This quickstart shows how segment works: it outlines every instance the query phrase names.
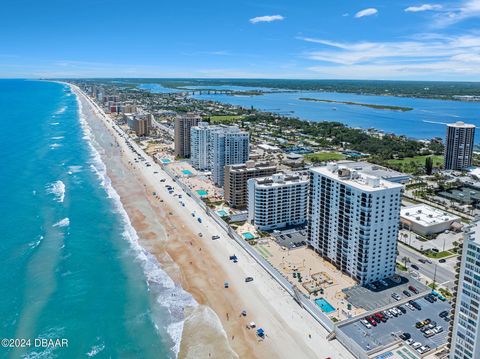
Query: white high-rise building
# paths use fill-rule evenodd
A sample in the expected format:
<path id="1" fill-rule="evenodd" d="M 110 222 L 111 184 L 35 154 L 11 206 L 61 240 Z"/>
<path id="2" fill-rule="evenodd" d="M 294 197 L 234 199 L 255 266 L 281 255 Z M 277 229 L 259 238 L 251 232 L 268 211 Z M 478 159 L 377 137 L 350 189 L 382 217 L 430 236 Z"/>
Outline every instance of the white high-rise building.
<path id="1" fill-rule="evenodd" d="M 450 359 L 476 359 L 480 358 L 480 258 L 480 222 L 476 222 L 472 231 L 465 231 L 460 268 L 458 277 L 457 294 L 455 302 L 455 309 L 453 327 L 453 334 L 451 338 L 451 342 Z"/>
<path id="2" fill-rule="evenodd" d="M 211 135 L 214 131 L 218 131 L 223 128 L 219 126 L 210 126 L 208 122 L 200 122 L 198 125 L 191 128 L 191 160 L 192 166 L 198 170 L 211 170 Z"/>
<path id="3" fill-rule="evenodd" d="M 475 126 L 471 124 L 466 124 L 463 122 L 457 122 L 452 124 L 448 124 L 447 127 L 445 150 L 444 168 L 448 170 L 461 170 L 472 165 L 473 150 L 474 144 Z"/>
<path id="4" fill-rule="evenodd" d="M 392 276 L 395 272 L 397 239 L 399 226 L 402 185 L 390 182 L 331 163 L 324 167 L 311 168 L 310 173 L 310 191 L 308 233 L 308 244 L 314 248 L 321 256 L 329 260 L 344 272 L 349 274 L 363 285 L 378 280 Z"/>
<path id="5" fill-rule="evenodd" d="M 260 230 L 264 231 L 282 228 L 289 226 L 300 225 L 305 223 L 307 219 L 309 180 L 298 175 L 287 175 L 278 173 L 268 177 L 258 178 L 253 178 L 248 180 L 248 220 L 256 226 Z"/>
<path id="6" fill-rule="evenodd" d="M 217 186 L 223 186 L 224 182 L 224 167 L 227 165 L 245 163 L 249 158 L 249 133 L 242 131 L 236 126 L 224 126 L 221 130 L 211 132 L 211 161 L 212 179 Z"/>

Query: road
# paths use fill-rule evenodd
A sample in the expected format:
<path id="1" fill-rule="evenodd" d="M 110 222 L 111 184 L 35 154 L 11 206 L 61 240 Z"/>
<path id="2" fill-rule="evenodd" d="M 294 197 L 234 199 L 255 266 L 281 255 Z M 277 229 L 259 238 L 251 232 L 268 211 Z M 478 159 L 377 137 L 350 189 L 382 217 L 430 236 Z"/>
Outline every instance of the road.
<path id="1" fill-rule="evenodd" d="M 454 285 L 455 274 L 453 268 L 454 264 L 457 260 L 457 257 L 447 259 L 447 263 L 439 263 L 438 260 L 430 259 L 433 264 L 419 262 L 419 259 L 426 259 L 426 257 L 411 249 L 399 243 L 398 246 L 399 255 L 397 259 L 400 263 L 404 264 L 402 259 L 407 256 L 410 260 L 410 263 L 407 263 L 407 268 L 411 271 L 417 272 L 431 280 L 435 279 L 436 283 L 440 284 L 446 287 L 451 291 L 453 289 Z M 411 264 L 415 264 L 419 267 L 418 271 L 411 268 Z M 435 266 L 437 267 L 435 275 Z"/>

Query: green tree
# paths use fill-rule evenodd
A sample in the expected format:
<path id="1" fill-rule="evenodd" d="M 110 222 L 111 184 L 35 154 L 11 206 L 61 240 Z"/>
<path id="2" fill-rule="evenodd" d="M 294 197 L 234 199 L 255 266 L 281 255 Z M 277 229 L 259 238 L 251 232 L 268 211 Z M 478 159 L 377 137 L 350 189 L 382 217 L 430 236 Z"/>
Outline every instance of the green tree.
<path id="1" fill-rule="evenodd" d="M 433 166 L 433 160 L 431 156 L 430 156 L 425 159 L 425 170 L 427 175 L 431 175 L 432 174 Z"/>

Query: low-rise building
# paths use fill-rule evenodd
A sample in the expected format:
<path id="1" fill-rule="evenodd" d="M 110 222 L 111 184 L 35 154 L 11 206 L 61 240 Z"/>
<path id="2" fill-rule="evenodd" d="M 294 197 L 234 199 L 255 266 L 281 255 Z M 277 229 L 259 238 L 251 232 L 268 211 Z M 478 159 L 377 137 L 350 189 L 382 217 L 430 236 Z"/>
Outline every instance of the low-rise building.
<path id="1" fill-rule="evenodd" d="M 225 200 L 229 205 L 230 207 L 238 209 L 243 209 L 247 208 L 248 202 L 248 194 L 247 181 L 252 178 L 264 177 L 272 175 L 276 172 L 276 166 L 266 162 L 258 163 L 250 160 L 243 164 L 230 165 L 225 166 L 224 193 Z"/>
<path id="2" fill-rule="evenodd" d="M 248 180 L 248 219 L 257 228 L 262 231 L 266 231 L 304 224 L 307 220 L 308 192 L 309 180 L 296 174 L 288 175 L 280 173 L 268 177 L 258 178 L 253 178 Z"/>
<path id="3" fill-rule="evenodd" d="M 419 204 L 402 208 L 400 215 L 401 222 L 404 228 L 407 228 L 420 235 L 426 236 L 443 232 L 450 229 L 453 223 L 460 221 L 460 217 L 448 213 L 436 208 L 423 204 Z"/>

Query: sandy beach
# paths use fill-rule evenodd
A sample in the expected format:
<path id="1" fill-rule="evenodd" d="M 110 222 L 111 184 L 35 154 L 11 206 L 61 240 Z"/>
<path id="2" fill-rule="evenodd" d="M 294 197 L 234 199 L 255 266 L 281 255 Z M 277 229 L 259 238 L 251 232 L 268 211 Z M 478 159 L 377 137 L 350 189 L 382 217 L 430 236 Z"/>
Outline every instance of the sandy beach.
<path id="1" fill-rule="evenodd" d="M 94 130 L 94 136 L 102 148 L 101 154 L 114 187 L 120 196 L 123 205 L 139 237 L 140 244 L 157 258 L 163 268 L 175 282 L 191 294 L 199 305 L 194 308 L 187 308 L 179 353 L 179 358 L 354 358 L 338 341 L 326 341 L 327 332 L 312 318 L 251 258 L 212 221 L 193 200 L 183 193 L 179 186 L 132 141 L 134 148 L 145 157 L 152 166 L 148 167 L 142 162 L 135 163 L 136 154 L 127 146 L 123 132 L 96 105 L 75 87 L 70 85 L 81 101 L 84 114 Z M 254 331 L 245 327 L 251 320 L 264 329 L 267 335 L 265 340 L 259 340 Z M 175 188 L 175 193 L 183 195 L 181 201 L 164 187 L 168 184 Z M 235 264 L 227 258 L 235 253 L 240 261 Z M 246 276 L 254 277 L 254 282 L 245 283 Z M 217 241 L 210 238 L 215 235 L 221 236 Z M 226 280 L 229 284 L 229 289 L 223 288 Z M 240 315 L 243 310 L 247 311 L 247 317 Z M 202 223 L 197 222 L 197 217 L 202 217 Z M 166 178 L 165 184 L 159 181 Z"/>

